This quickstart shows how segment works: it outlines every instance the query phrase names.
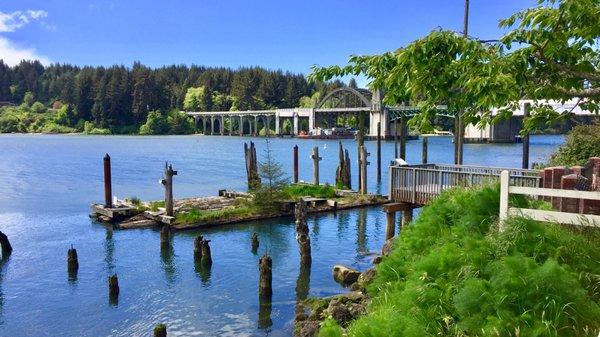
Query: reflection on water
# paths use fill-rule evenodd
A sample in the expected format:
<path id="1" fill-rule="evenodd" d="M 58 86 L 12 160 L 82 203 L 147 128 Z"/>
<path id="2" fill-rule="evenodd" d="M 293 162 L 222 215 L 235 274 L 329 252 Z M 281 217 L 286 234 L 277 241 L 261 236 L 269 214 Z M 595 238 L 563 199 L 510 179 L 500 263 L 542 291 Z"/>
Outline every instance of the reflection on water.
<path id="1" fill-rule="evenodd" d="M 0 264 L 0 336 L 53 336 L 57 330 L 66 336 L 148 336 L 157 322 L 166 323 L 170 335 L 230 336 L 268 334 L 280 336 L 291 335 L 296 302 L 308 296 L 329 296 L 345 291 L 331 277 L 331 267 L 341 263 L 363 271 L 372 266 L 368 252 L 379 251 L 384 241 L 385 218 L 379 207 L 357 210 L 339 211 L 335 214 L 311 214 L 309 219 L 312 265 L 301 267 L 292 217 L 173 233 L 168 249 L 160 251 L 160 234 L 155 230 L 120 230 L 88 220 L 89 203 L 102 200 L 102 158 L 107 151 L 113 159 L 113 191 L 118 198 L 137 196 L 145 200 L 163 199 L 164 190 L 155 181 L 162 174 L 165 160 L 173 161 L 179 172 L 174 188 L 175 198 L 214 194 L 221 188 L 244 190 L 246 183 L 242 137 L 110 137 L 1 135 L 0 151 L 4 156 L 0 166 L 0 227 L 10 238 L 15 250 L 8 261 Z M 321 141 L 290 139 L 271 139 L 271 148 L 286 170 L 292 170 L 291 148 L 298 143 L 300 156 L 308 155 L 313 146 L 320 146 L 322 176 L 324 181 L 333 182 L 337 165 L 337 141 Z M 465 144 L 465 159 L 468 164 L 520 167 L 520 145 Z M 258 301 L 258 258 L 268 250 L 274 264 L 272 301 Z M 536 137 L 531 138 L 531 161 L 542 162 L 561 141 L 561 137 Z M 432 136 L 429 145 L 430 162 L 448 163 L 453 160 L 450 139 Z M 194 261 L 194 239 L 198 234 L 210 239 L 213 262 L 211 268 L 203 268 Z M 81 263 L 76 280 L 65 277 L 65 250 L 71 243 L 77 248 Z M 120 299 L 108 300 L 107 277 L 118 272 L 121 289 Z M 376 184 L 374 165 L 368 171 L 369 190 L 386 189 L 387 169 L 382 171 L 382 184 Z M 416 163 L 420 157 L 420 141 L 409 141 L 407 145 L 408 162 Z M 392 157 L 393 143 L 382 143 L 382 164 Z M 251 236 L 256 231 L 261 242 L 256 255 L 251 252 Z M 300 180 L 311 180 L 313 170 L 301 169 Z M 256 139 L 258 150 L 264 149 L 264 140 Z M 354 149 L 354 142 L 343 140 L 344 146 Z M 356 162 L 355 151 L 350 151 L 351 161 Z M 374 142 L 366 142 L 373 154 Z M 355 169 L 352 180 L 357 182 Z"/>

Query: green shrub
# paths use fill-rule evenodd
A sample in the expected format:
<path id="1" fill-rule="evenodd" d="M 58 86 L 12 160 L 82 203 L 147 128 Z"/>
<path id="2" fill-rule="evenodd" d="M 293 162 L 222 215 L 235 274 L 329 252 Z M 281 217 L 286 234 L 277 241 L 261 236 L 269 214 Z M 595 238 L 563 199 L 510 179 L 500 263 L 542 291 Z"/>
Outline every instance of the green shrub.
<path id="1" fill-rule="evenodd" d="M 593 125 L 582 125 L 574 127 L 567 136 L 565 144 L 559 148 L 556 152 L 552 154 L 548 164 L 551 166 L 569 166 L 582 165 L 586 163 L 590 157 L 596 157 L 600 156 L 600 124 L 597 123 Z"/>
<path id="2" fill-rule="evenodd" d="M 41 130 L 42 133 L 72 133 L 77 131 L 73 128 L 67 126 L 56 124 L 56 123 L 52 121 L 45 124 L 44 125 Z"/>
<path id="3" fill-rule="evenodd" d="M 328 185 L 318 185 L 300 184 L 294 184 L 292 185 L 288 185 L 283 188 L 283 193 L 289 198 L 299 198 L 305 196 L 317 197 L 322 198 L 335 198 L 335 190 L 332 186 Z"/>
<path id="4" fill-rule="evenodd" d="M 525 218 L 508 219 L 506 232 L 497 232 L 499 192 L 498 186 L 488 186 L 475 189 L 451 189 L 424 207 L 415 222 L 403 228 L 393 250 L 377 267 L 377 276 L 367 290 L 374 297 L 367 313 L 349 326 L 348 336 L 596 336 L 600 328 L 600 294 L 600 237 L 597 230 L 584 234 L 550 223 L 541 223 Z M 511 204 L 521 207 L 534 207 L 540 204 L 518 196 L 510 200 Z"/>
<path id="5" fill-rule="evenodd" d="M 186 114 L 178 111 L 172 111 L 167 118 L 167 121 L 169 125 L 169 134 L 175 134 L 173 135 L 180 134 L 180 135 L 187 134 L 193 134 L 195 131 L 195 127 L 193 119 Z"/>
<path id="6" fill-rule="evenodd" d="M 152 111 L 148 114 L 146 123 L 141 126 L 139 132 L 142 135 L 163 135 L 168 133 L 169 129 L 169 125 L 167 120 L 167 116 L 162 113 L 163 112 L 156 110 L 158 111 Z"/>
<path id="7" fill-rule="evenodd" d="M 31 105 L 31 111 L 35 113 L 43 113 L 47 111 L 47 108 L 40 102 L 37 101 Z"/>
<path id="8" fill-rule="evenodd" d="M 331 318 L 328 318 L 322 322 L 319 330 L 318 337 L 342 337 L 343 335 L 341 328 L 335 320 Z"/>
<path id="9" fill-rule="evenodd" d="M 256 210 L 254 208 L 247 206 L 240 207 L 227 207 L 222 209 L 214 210 L 204 210 L 194 209 L 188 212 L 176 214 L 175 223 L 183 223 L 187 224 L 194 223 L 200 223 L 225 219 L 242 216 L 247 216 L 256 213 Z"/>

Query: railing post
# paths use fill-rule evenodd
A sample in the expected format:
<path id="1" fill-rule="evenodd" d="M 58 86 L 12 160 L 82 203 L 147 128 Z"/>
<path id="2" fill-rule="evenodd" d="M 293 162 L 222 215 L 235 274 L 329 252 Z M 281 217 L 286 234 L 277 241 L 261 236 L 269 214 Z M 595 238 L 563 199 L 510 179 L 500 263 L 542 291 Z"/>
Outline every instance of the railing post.
<path id="1" fill-rule="evenodd" d="M 505 222 L 508 216 L 508 211 L 509 189 L 509 181 L 510 177 L 509 175 L 509 171 L 503 170 L 500 175 L 500 198 L 499 211 L 500 231 L 503 232 L 506 228 Z"/>
<path id="2" fill-rule="evenodd" d="M 415 204 L 416 202 L 416 185 L 417 187 L 416 180 L 416 170 L 414 167 L 412 170 L 412 193 L 413 191 L 412 199 L 412 203 Z"/>
<path id="3" fill-rule="evenodd" d="M 388 175 L 388 200 L 393 200 L 392 194 L 393 192 L 393 187 L 392 185 L 395 180 L 394 178 L 393 180 L 393 168 L 391 165 L 388 170 L 389 170 Z"/>

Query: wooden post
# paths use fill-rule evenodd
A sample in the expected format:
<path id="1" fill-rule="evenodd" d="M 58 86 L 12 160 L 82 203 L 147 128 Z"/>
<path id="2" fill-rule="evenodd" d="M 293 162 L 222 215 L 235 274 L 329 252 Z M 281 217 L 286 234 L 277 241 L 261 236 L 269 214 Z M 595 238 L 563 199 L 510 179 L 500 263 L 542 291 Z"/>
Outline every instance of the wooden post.
<path id="1" fill-rule="evenodd" d="M 256 253 L 259 246 L 259 241 L 257 233 L 255 231 L 252 236 L 252 251 L 254 254 Z"/>
<path id="2" fill-rule="evenodd" d="M 529 133 L 527 133 L 522 136 L 523 153 L 522 151 L 522 168 L 524 169 L 528 169 L 529 167 Z M 527 119 L 529 118 L 531 106 L 529 102 L 524 104 L 523 126 L 524 126 Z"/>
<path id="3" fill-rule="evenodd" d="M 402 213 L 403 213 L 402 218 L 402 227 L 407 226 L 413 219 L 413 210 L 411 207 L 407 207 Z"/>
<path id="4" fill-rule="evenodd" d="M 404 160 L 406 160 L 406 137 L 407 139 L 406 130 L 406 124 L 405 117 L 401 115 L 400 124 L 400 158 Z"/>
<path id="5" fill-rule="evenodd" d="M 361 148 L 364 144 L 364 116 L 362 112 L 359 112 L 358 116 L 359 120 L 359 128 L 357 134 L 357 154 L 358 162 L 357 160 L 358 174 L 358 182 L 359 190 L 362 185 L 361 156 Z"/>
<path id="6" fill-rule="evenodd" d="M 386 241 L 394 237 L 395 235 L 396 211 L 392 211 L 394 212 L 386 212 Z"/>
<path id="7" fill-rule="evenodd" d="M 369 155 L 366 150 L 365 146 L 361 146 L 360 159 L 360 163 L 361 165 L 360 170 L 362 178 L 360 188 L 360 193 L 363 194 L 367 194 L 367 166 L 369 163 L 367 159 L 368 155 Z"/>
<path id="8" fill-rule="evenodd" d="M 112 192 L 111 169 L 111 159 L 109 155 L 105 154 L 103 161 L 104 165 L 104 189 L 105 205 L 104 203 L 105 208 L 113 208 L 112 197 Z"/>
<path id="9" fill-rule="evenodd" d="M 259 260 L 259 298 L 270 298 L 272 295 L 272 258 L 265 253 Z"/>
<path id="10" fill-rule="evenodd" d="M 464 139 L 464 126 L 463 115 L 464 111 L 462 110 L 458 112 L 455 124 L 456 125 L 455 130 L 455 164 L 459 165 L 463 165 Z"/>
<path id="11" fill-rule="evenodd" d="M 398 126 L 397 119 L 395 119 L 394 122 L 394 159 L 398 158 Z"/>
<path id="12" fill-rule="evenodd" d="M 154 328 L 153 333 L 154 337 L 167 337 L 167 330 L 166 325 L 161 323 L 162 324 L 157 324 Z"/>
<path id="13" fill-rule="evenodd" d="M 312 149 L 311 159 L 312 157 L 313 163 L 313 184 L 315 185 L 319 185 L 319 161 L 323 158 L 319 157 L 318 149 L 318 145 Z"/>
<path id="14" fill-rule="evenodd" d="M 348 149 L 345 149 L 345 170 L 346 168 L 345 177 L 347 183 L 346 186 L 348 189 L 352 189 L 351 174 L 351 164 L 350 160 L 349 153 Z"/>
<path id="15" fill-rule="evenodd" d="M 423 164 L 427 164 L 428 158 L 428 137 L 426 136 L 422 136 L 422 162 Z"/>
<path id="16" fill-rule="evenodd" d="M 119 295 L 120 290 L 119 288 L 118 277 L 116 273 L 108 278 L 109 296 L 109 300 L 113 301 L 117 300 Z"/>
<path id="17" fill-rule="evenodd" d="M 336 185 L 340 185 L 350 189 L 351 189 L 351 176 L 350 167 L 349 154 L 347 148 L 344 153 L 344 149 L 340 140 L 338 150 L 338 166 L 336 170 Z"/>
<path id="18" fill-rule="evenodd" d="M 297 184 L 299 181 L 299 174 L 298 169 L 299 171 L 298 158 L 298 146 L 296 145 L 294 145 L 293 152 L 293 182 Z"/>
<path id="19" fill-rule="evenodd" d="M 207 240 L 203 239 L 201 243 L 201 250 L 202 254 L 201 261 L 201 265 L 204 267 L 209 267 L 212 265 L 212 261 L 211 252 L 209 244 L 210 240 Z"/>
<path id="20" fill-rule="evenodd" d="M 509 190 L 509 186 L 510 178 L 509 171 L 503 170 L 500 175 L 500 197 L 499 210 L 499 214 L 500 232 L 504 231 L 506 227 L 505 223 L 508 216 L 508 208 Z"/>
<path id="21" fill-rule="evenodd" d="M 204 240 L 202 235 L 200 235 L 196 237 L 194 241 L 194 260 L 197 262 L 201 262 L 202 256 L 202 241 Z"/>
<path id="22" fill-rule="evenodd" d="M 4 259 L 8 257 L 12 252 L 12 250 L 13 250 L 8 238 L 4 233 L 0 231 L 0 243 L 2 254 L 2 259 Z"/>
<path id="23" fill-rule="evenodd" d="M 377 181 L 380 182 L 381 180 L 381 122 L 377 122 Z"/>
<path id="24" fill-rule="evenodd" d="M 171 217 L 174 215 L 173 212 L 173 176 L 177 175 L 177 171 L 173 170 L 171 165 L 165 162 L 165 171 L 161 182 L 164 186 L 165 190 L 165 201 L 166 215 Z"/>
<path id="25" fill-rule="evenodd" d="M 261 181 L 258 173 L 257 164 L 256 149 L 253 142 L 250 142 L 250 145 L 244 142 L 244 149 L 246 165 L 248 188 L 250 190 L 260 186 Z"/>
<path id="26" fill-rule="evenodd" d="M 74 249 L 72 245 L 71 247 L 68 251 L 67 257 L 68 273 L 71 274 L 76 274 L 78 270 L 79 265 L 78 264 L 78 258 L 76 249 Z"/>
<path id="27" fill-rule="evenodd" d="M 305 201 L 301 200 L 296 203 L 295 210 L 295 220 L 296 238 L 299 245 L 301 260 L 301 264 L 310 264 L 312 260 L 311 255 L 311 249 L 309 233 L 309 229 L 307 223 L 307 207 Z"/>

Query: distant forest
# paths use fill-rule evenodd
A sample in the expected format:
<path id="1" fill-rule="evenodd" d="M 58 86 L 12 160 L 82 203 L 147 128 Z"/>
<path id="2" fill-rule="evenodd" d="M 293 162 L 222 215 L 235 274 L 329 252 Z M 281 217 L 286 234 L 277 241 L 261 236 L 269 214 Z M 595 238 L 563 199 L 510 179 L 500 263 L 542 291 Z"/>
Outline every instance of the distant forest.
<path id="1" fill-rule="evenodd" d="M 53 64 L 46 67 L 37 61 L 24 61 L 11 68 L 0 59 L 0 99 L 4 105 L 8 102 L 28 111 L 43 113 L 62 109 L 62 115 L 54 118 L 51 122 L 81 131 L 86 121 L 90 127 L 108 129 L 115 133 L 128 128 L 134 131 L 146 122 L 150 111 L 159 111 L 166 115 L 175 110 L 183 110 L 188 89 L 200 91 L 200 101 L 192 102 L 191 106 L 211 110 L 240 110 L 296 107 L 301 104 L 301 98 L 307 103 L 324 92 L 343 85 L 340 81 L 325 83 L 308 83 L 302 74 L 252 67 L 235 69 L 220 67 L 174 65 L 157 68 L 150 68 L 137 62 L 131 67 L 119 65 L 108 67 L 82 67 L 66 64 Z M 3 132 L 39 132 L 21 118 Z"/>

